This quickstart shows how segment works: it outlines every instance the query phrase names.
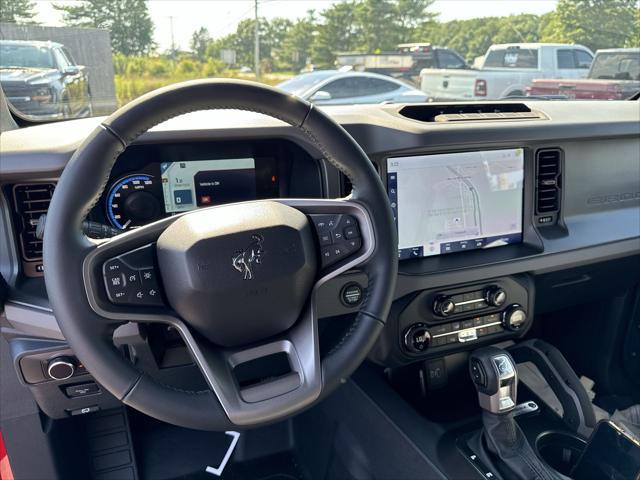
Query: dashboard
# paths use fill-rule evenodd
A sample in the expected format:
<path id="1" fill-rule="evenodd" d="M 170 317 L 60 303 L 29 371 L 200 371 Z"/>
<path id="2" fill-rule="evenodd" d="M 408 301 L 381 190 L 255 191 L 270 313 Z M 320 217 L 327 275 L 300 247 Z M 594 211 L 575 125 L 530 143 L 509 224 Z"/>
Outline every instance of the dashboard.
<path id="1" fill-rule="evenodd" d="M 619 272 L 640 271 L 640 113 L 636 102 L 508 102 L 490 106 L 512 112 L 504 117 L 476 113 L 466 121 L 446 122 L 430 121 L 435 108 L 451 113 L 455 106 L 411 106 L 411 117 L 398 105 L 332 107 L 325 110 L 351 134 L 371 159 L 387 190 L 398 228 L 400 265 L 394 305 L 381 338 L 370 359 L 392 367 L 461 351 L 497 341 L 521 338 L 531 328 L 537 312 L 561 309 L 583 300 L 580 292 L 589 291 L 593 297 L 610 295 L 637 279 Z M 177 118 L 146 133 L 117 159 L 102 196 L 86 218 L 94 226 L 106 226 L 117 233 L 192 209 L 260 198 L 333 198 L 349 195 L 351 184 L 301 132 L 276 120 L 249 113 L 201 112 Z M 3 318 L 3 333 L 63 340 L 45 294 L 37 227 L 61 173 L 74 151 L 101 120 L 85 119 L 3 133 L 0 190 L 0 272 L 12 287 Z M 319 318 L 333 319 L 355 314 L 367 287 L 368 278 L 358 271 L 349 271 L 324 284 L 318 293 Z M 518 117 L 512 113 L 522 107 L 538 114 Z M 416 113 L 417 108 L 430 109 L 430 113 Z"/>

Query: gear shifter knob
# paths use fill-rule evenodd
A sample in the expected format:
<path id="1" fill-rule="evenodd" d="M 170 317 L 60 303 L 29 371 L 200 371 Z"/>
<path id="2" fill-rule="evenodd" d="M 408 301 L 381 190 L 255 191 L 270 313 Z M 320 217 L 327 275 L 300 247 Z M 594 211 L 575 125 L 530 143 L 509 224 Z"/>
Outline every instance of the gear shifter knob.
<path id="1" fill-rule="evenodd" d="M 469 360 L 470 373 L 478 394 L 479 402 L 482 409 L 494 414 L 502 414 L 510 412 L 516 406 L 517 390 L 517 373 L 515 363 L 512 358 L 506 351 L 496 347 L 487 347 L 476 350 L 472 353 Z"/>

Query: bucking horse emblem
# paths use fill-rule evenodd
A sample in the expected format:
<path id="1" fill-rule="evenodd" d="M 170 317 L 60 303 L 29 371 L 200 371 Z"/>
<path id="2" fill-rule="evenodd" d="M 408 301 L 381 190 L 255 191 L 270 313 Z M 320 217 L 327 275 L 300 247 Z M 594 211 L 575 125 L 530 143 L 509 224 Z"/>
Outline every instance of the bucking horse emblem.
<path id="1" fill-rule="evenodd" d="M 261 263 L 262 256 L 264 253 L 262 242 L 263 244 L 264 239 L 261 235 L 253 234 L 252 237 L 252 242 L 243 250 L 239 250 L 234 253 L 232 260 L 232 264 L 235 269 L 244 275 L 244 280 L 251 280 L 253 277 L 253 270 L 255 265 Z"/>

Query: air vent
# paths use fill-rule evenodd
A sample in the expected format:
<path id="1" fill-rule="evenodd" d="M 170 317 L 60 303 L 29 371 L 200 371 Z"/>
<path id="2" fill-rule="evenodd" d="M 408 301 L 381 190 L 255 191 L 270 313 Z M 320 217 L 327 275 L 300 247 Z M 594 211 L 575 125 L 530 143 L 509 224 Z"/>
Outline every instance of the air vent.
<path id="1" fill-rule="evenodd" d="M 546 149 L 536 151 L 536 211 L 537 215 L 550 216 L 559 212 L 560 208 L 561 168 L 562 151 L 558 149 Z M 538 223 L 551 223 L 553 216 L 547 221 Z"/>
<path id="2" fill-rule="evenodd" d="M 21 243 L 23 260 L 30 262 L 34 262 L 42 259 L 42 240 L 36 239 L 36 228 L 39 217 L 47 212 L 53 193 L 55 186 L 53 183 L 39 183 L 37 184 L 22 184 L 13 186 L 14 203 L 16 218 L 16 225 Z"/>
<path id="3" fill-rule="evenodd" d="M 480 103 L 471 105 L 460 104 L 440 105 L 435 104 L 429 105 L 413 105 L 402 108 L 399 113 L 404 117 L 423 122 L 439 122 L 437 123 L 460 122 L 493 121 L 512 120 L 540 120 L 545 118 L 543 114 L 537 111 L 531 110 L 527 105 L 520 103 Z"/>

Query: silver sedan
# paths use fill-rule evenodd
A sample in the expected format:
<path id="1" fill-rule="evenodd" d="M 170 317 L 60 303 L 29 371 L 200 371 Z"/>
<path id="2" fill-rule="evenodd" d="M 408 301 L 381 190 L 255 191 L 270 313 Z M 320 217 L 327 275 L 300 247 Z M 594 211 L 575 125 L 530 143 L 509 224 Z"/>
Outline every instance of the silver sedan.
<path id="1" fill-rule="evenodd" d="M 373 73 L 331 70 L 324 70 L 301 74 L 276 86 L 281 89 L 318 105 L 372 104 L 387 103 L 418 103 L 427 101 L 428 97 L 425 93 L 399 80 L 386 76 Z"/>

